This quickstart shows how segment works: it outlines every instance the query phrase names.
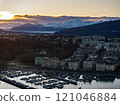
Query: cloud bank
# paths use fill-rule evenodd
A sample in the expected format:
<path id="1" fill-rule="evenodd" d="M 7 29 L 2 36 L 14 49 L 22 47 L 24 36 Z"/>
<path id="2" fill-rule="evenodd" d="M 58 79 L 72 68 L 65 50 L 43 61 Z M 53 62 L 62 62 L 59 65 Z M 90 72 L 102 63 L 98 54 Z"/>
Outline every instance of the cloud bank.
<path id="1" fill-rule="evenodd" d="M 41 24 L 45 25 L 49 23 L 62 23 L 66 22 L 79 20 L 84 21 L 92 21 L 96 22 L 101 21 L 118 20 L 120 19 L 120 17 L 91 17 L 87 16 L 89 17 L 85 17 L 69 16 L 61 16 L 55 17 L 49 16 L 33 15 L 15 15 L 13 19 L 11 20 L 0 20 L 0 28 L 4 29 L 8 29 L 13 27 L 15 26 L 19 26 L 19 25 L 33 22 L 33 21 L 39 24 Z"/>

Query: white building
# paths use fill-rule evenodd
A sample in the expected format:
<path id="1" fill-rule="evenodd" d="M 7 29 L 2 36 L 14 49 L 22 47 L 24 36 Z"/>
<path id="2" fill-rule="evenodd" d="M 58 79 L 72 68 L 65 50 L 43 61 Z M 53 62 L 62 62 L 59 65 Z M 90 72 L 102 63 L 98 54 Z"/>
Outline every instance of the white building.
<path id="1" fill-rule="evenodd" d="M 97 63 L 96 66 L 96 71 L 104 71 L 102 72 L 109 71 L 115 71 L 116 69 L 116 65 L 114 64 L 101 63 Z"/>
<path id="2" fill-rule="evenodd" d="M 75 71 L 79 69 L 80 64 L 79 61 L 71 61 L 69 62 L 68 63 L 68 69 L 71 70 L 75 70 Z"/>
<path id="3" fill-rule="evenodd" d="M 83 64 L 83 70 L 88 71 L 94 70 L 95 69 L 96 63 L 95 61 L 84 61 Z"/>
<path id="4" fill-rule="evenodd" d="M 60 69 L 64 70 L 68 67 L 67 66 L 68 61 L 66 60 L 61 60 L 60 63 Z"/>
<path id="5" fill-rule="evenodd" d="M 44 57 L 42 60 L 41 67 L 52 68 L 54 69 L 59 67 L 59 62 L 60 62 L 58 58 L 54 57 L 55 58 Z"/>
<path id="6" fill-rule="evenodd" d="M 43 57 L 36 57 L 35 60 L 35 65 L 38 66 L 39 66 L 47 68 L 58 68 L 59 66 L 59 62 L 60 62 L 58 58 L 54 57 L 55 58 Z"/>
<path id="7" fill-rule="evenodd" d="M 106 64 L 104 63 L 96 63 L 96 71 L 102 71 L 102 72 L 106 71 Z"/>
<path id="8" fill-rule="evenodd" d="M 116 69 L 116 65 L 112 64 L 108 64 L 107 66 L 106 64 L 106 71 L 115 71 Z"/>
<path id="9" fill-rule="evenodd" d="M 41 65 L 42 61 L 42 57 L 36 57 L 35 60 L 35 65 L 37 66 Z"/>

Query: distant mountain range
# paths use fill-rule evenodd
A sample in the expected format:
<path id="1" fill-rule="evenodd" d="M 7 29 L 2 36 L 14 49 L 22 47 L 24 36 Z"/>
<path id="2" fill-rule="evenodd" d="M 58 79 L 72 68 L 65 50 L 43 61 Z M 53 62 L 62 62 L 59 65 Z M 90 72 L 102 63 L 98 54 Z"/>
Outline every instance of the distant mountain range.
<path id="1" fill-rule="evenodd" d="M 81 35 L 85 36 L 96 35 L 111 36 L 116 36 L 114 35 L 118 36 L 119 35 L 120 37 L 120 20 L 114 20 L 116 21 L 111 21 L 95 24 L 81 27 L 73 28 L 62 30 L 58 32 L 55 33 L 55 35 L 77 35 L 80 36 L 78 35 L 83 36 Z"/>
<path id="2" fill-rule="evenodd" d="M 46 25 L 38 24 L 35 22 L 33 22 L 21 25 L 11 28 L 10 30 L 25 31 L 59 31 L 65 29 L 77 27 L 83 27 L 81 26 L 91 25 L 96 23 L 100 23 L 104 21 L 97 22 L 89 21 L 85 21 L 77 20 L 75 21 L 70 21 L 63 23 L 49 23 Z"/>
<path id="3" fill-rule="evenodd" d="M 116 20 L 114 21 L 110 21 L 99 23 L 86 26 L 74 28 L 65 29 L 61 28 L 47 27 L 44 26 L 40 24 L 34 23 L 24 24 L 17 27 L 14 27 L 10 30 L 13 31 L 15 30 L 18 31 L 16 30 L 21 31 L 44 31 L 42 30 L 49 31 L 58 31 L 53 34 L 58 35 L 69 35 L 84 36 L 100 35 L 105 36 L 120 36 L 120 20 Z M 1 35 L 3 31 L 4 31 L 6 30 L 2 30 L 0 28 L 0 35 Z"/>
<path id="4" fill-rule="evenodd" d="M 97 23 L 101 23 L 105 21 L 93 22 L 95 21 L 86 21 L 76 20 L 74 21 L 70 21 L 63 23 L 49 23 L 45 26 L 57 28 L 66 28 L 64 29 L 70 28 L 79 27 L 89 25 L 91 25 Z"/>
<path id="5" fill-rule="evenodd" d="M 27 23 L 29 24 L 25 24 L 15 27 L 11 28 L 10 30 L 21 31 L 59 31 L 63 29 L 64 28 L 60 28 L 48 27 L 43 26 L 45 25 L 34 23 Z"/>

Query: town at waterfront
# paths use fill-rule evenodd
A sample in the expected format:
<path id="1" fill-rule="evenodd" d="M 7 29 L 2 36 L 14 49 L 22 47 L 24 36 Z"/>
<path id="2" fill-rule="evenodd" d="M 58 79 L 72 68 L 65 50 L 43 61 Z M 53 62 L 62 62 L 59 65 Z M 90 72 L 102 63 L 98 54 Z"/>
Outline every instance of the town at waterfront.
<path id="1" fill-rule="evenodd" d="M 0 48 L 1 46 L 0 53 L 0 88 L 13 88 L 18 89 L 16 88 L 27 89 L 88 89 L 119 89 L 120 83 L 120 37 L 107 37 L 99 35 L 91 36 L 73 36 L 65 35 L 43 34 L 35 33 L 3 32 L 0 37 Z"/>

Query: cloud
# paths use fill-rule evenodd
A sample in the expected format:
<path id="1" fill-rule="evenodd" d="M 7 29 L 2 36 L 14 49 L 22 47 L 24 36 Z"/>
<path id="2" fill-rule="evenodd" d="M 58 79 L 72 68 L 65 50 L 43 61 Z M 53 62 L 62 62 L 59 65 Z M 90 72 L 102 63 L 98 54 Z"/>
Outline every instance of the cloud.
<path id="1" fill-rule="evenodd" d="M 69 16 L 59 16 L 57 17 L 49 16 L 33 15 L 15 15 L 13 19 L 11 20 L 0 20 L 0 28 L 11 28 L 15 26 L 17 26 L 23 24 L 29 23 L 34 21 L 40 24 L 44 24 L 43 25 L 50 23 L 62 23 L 72 21 L 78 20 L 85 21 L 103 21 L 116 20 L 120 19 L 120 17 L 91 17 L 87 16 L 89 17 L 85 17 Z"/>
<path id="2" fill-rule="evenodd" d="M 34 15 L 16 15 L 15 18 L 18 19 L 16 18 L 21 18 L 31 20 L 36 20 L 42 22 L 40 21 L 45 22 L 63 22 L 77 20 L 87 21 L 85 20 L 89 21 L 93 20 L 94 21 L 107 20 L 105 21 L 109 20 L 113 20 L 120 19 L 120 17 L 82 17 L 68 16 L 60 16 L 56 17 L 48 16 Z"/>

